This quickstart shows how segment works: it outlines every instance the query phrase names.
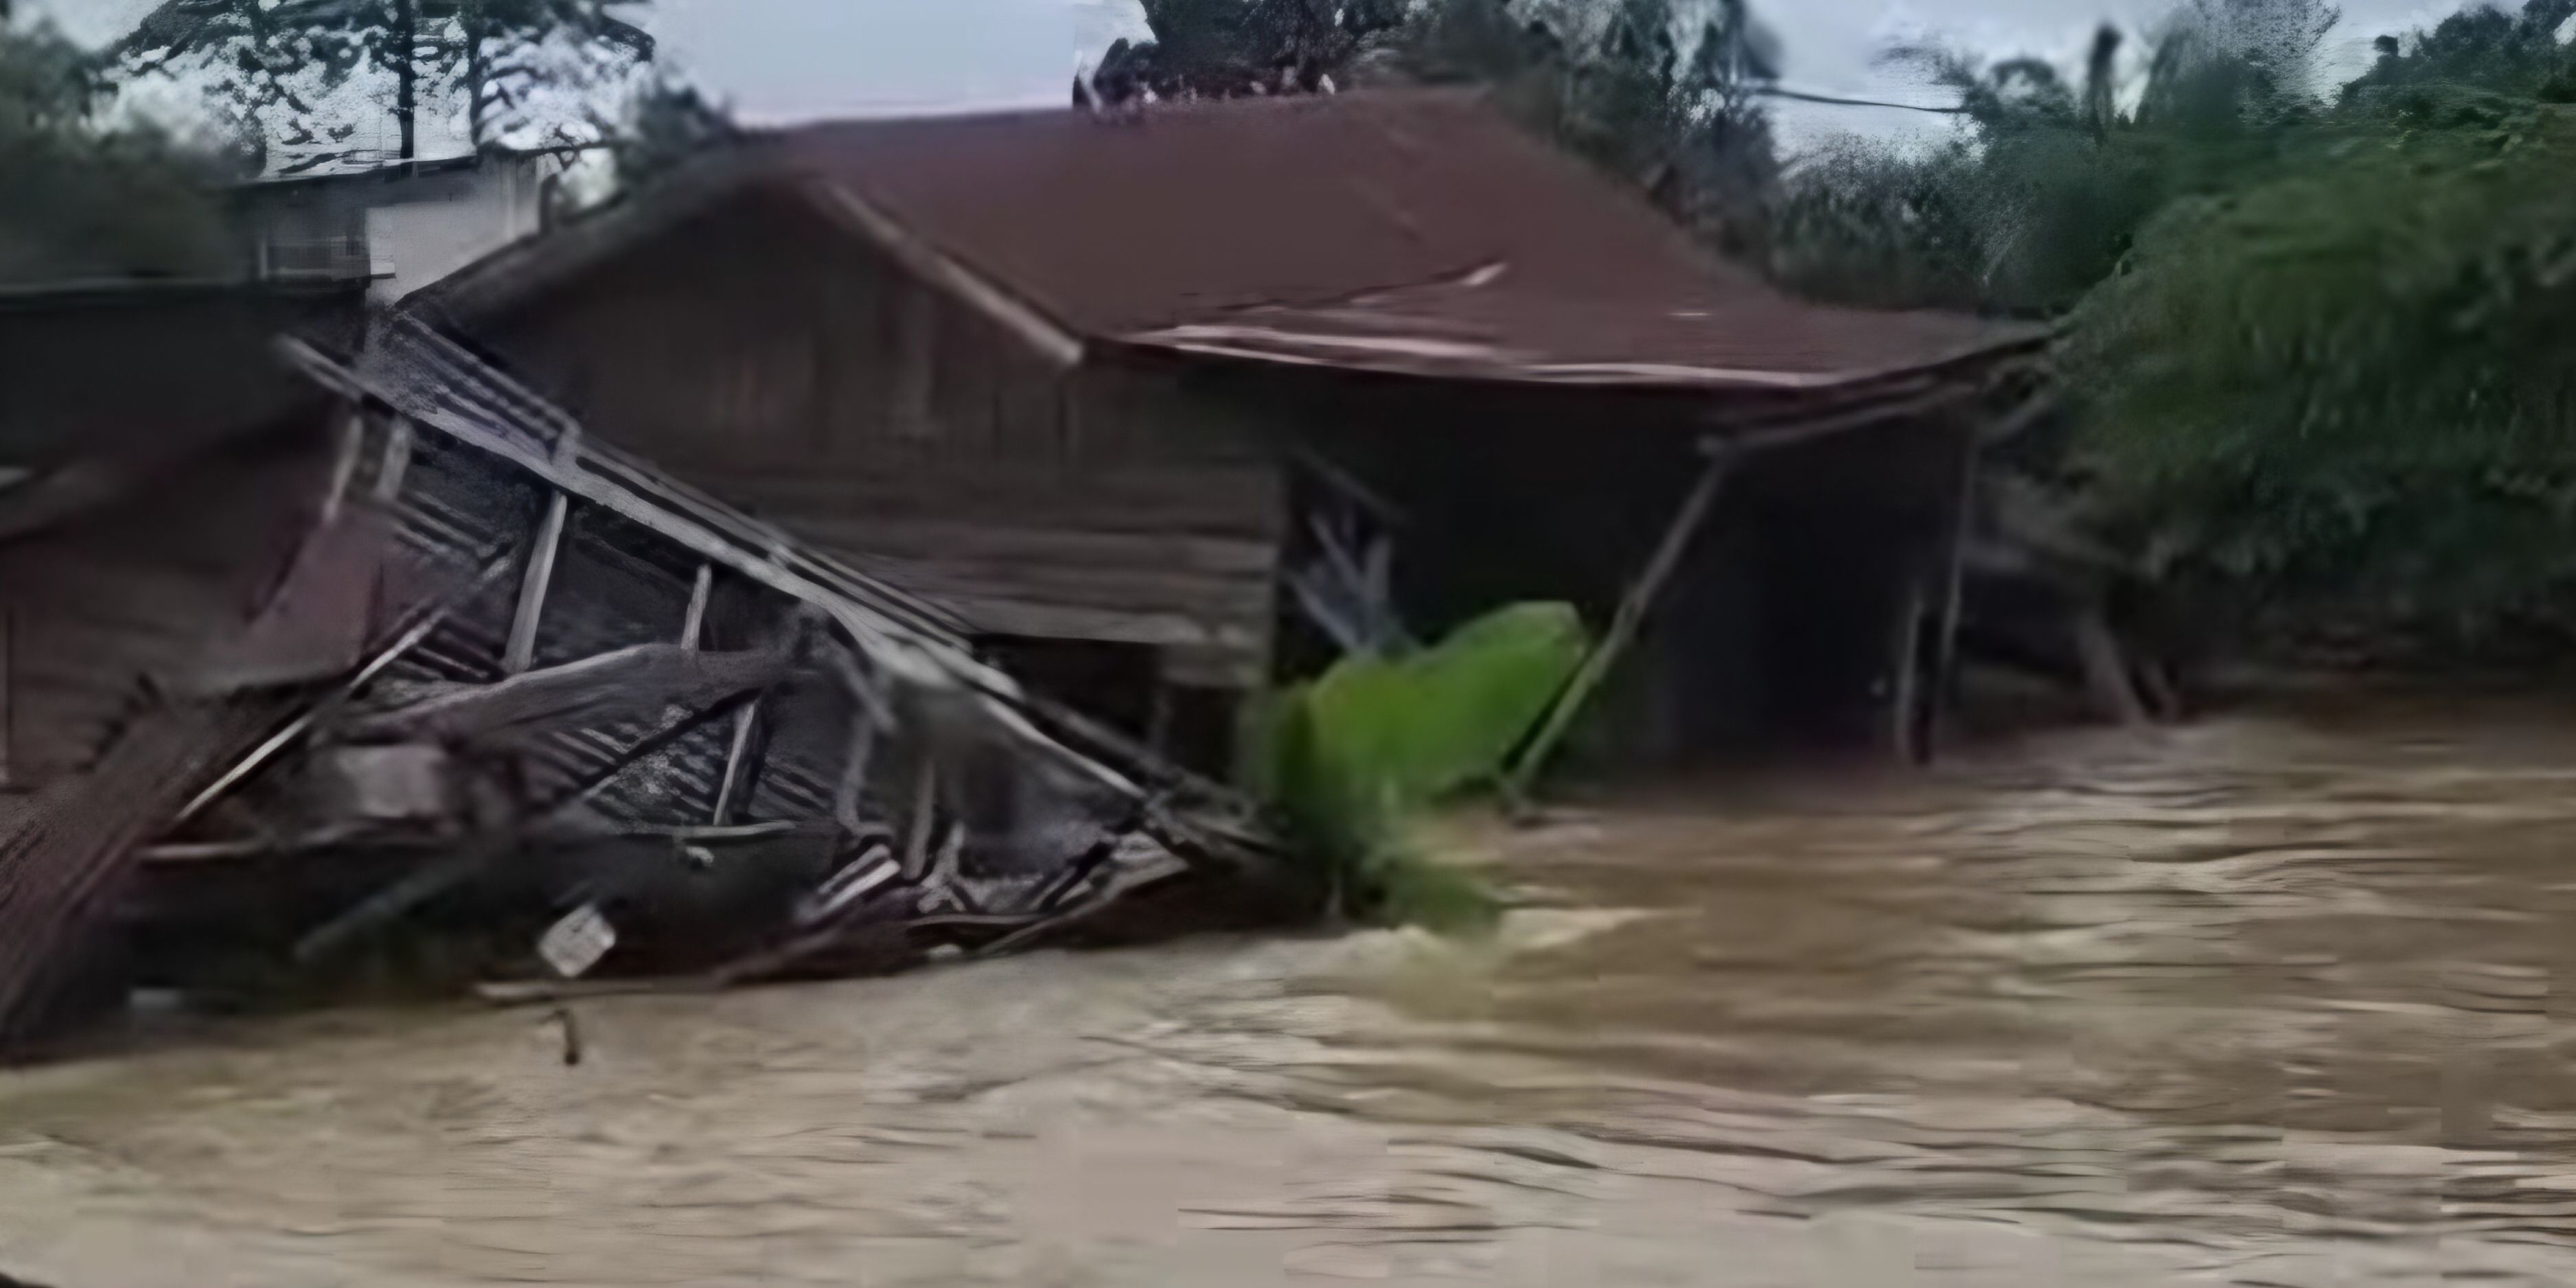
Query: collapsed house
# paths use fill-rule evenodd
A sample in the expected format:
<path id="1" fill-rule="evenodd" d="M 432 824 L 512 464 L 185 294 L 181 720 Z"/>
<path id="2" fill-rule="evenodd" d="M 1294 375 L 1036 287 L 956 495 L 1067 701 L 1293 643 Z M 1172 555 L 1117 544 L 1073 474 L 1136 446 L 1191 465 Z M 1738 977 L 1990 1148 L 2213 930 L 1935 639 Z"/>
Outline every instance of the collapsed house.
<path id="1" fill-rule="evenodd" d="M 382 318 L 365 333 L 314 327 L 257 353 L 255 412 L 129 473 L 71 451 L 32 463 L 0 505 L 0 608 L 18 646 L 7 672 L 14 793 L 0 822 L 0 1037 L 33 1030 L 121 919 L 144 956 L 170 959 L 202 940 L 281 932 L 294 961 L 316 971 L 391 922 L 440 915 L 521 936 L 515 956 L 572 977 L 601 966 L 732 979 L 903 962 L 940 948 L 995 949 L 1090 923 L 1133 896 L 1195 885 L 1201 913 L 1275 916 L 1299 897 L 1225 792 L 1170 769 L 1116 735 L 1030 694 L 978 656 L 944 610 L 865 577 L 587 437 L 572 419 L 417 323 Z"/>
<path id="2" fill-rule="evenodd" d="M 1942 642 L 1954 634 L 1961 501 L 1976 443 L 2029 392 L 2038 332 L 1955 315 L 1878 313 L 1801 303 L 1707 254 L 1639 196 L 1516 127 L 1472 93 L 1390 91 L 1184 104 L 1110 118 L 1064 111 L 820 125 L 753 139 L 583 220 L 500 252 L 406 302 L 575 412 L 598 434 L 884 579 L 952 607 L 971 635 L 1034 684 L 1186 762 L 1215 766 L 1243 692 L 1310 673 L 1345 649 L 1427 637 L 1503 601 L 1563 599 L 1606 626 L 1641 583 L 1655 583 L 1590 729 L 1607 754 L 1661 761 L 1812 738 L 1920 741 Z"/>

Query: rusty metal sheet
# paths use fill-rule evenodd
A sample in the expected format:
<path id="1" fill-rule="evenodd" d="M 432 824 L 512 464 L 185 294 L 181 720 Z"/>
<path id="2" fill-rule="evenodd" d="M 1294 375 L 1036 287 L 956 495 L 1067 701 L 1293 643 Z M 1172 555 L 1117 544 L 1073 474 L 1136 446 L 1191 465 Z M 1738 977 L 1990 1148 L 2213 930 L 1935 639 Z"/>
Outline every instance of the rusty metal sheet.
<path id="1" fill-rule="evenodd" d="M 1176 354 L 1445 378 L 1610 387 L 1682 388 L 1791 394 L 1836 389 L 2030 346 L 2046 338 L 2044 329 L 1935 312 L 1879 312 L 1826 307 L 1750 290 L 1729 291 L 1677 277 L 1654 297 L 1605 300 L 1534 289 L 1501 267 L 1457 281 L 1365 294 L 1346 301 L 1309 307 L 1262 305 L 1126 337 L 1134 345 Z"/>

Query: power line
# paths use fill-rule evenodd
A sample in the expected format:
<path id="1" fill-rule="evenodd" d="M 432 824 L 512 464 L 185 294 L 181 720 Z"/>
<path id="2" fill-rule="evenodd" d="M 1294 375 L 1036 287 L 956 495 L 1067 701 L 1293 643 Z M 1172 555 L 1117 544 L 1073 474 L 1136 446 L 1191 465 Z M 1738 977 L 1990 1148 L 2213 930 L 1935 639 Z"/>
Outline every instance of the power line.
<path id="1" fill-rule="evenodd" d="M 1932 106 L 1820 94 L 1784 88 L 1776 85 L 1755 86 L 1752 92 L 1762 95 L 1798 101 L 1830 105 L 1883 108 L 1938 114 L 1964 114 L 1967 109 L 1960 105 Z"/>

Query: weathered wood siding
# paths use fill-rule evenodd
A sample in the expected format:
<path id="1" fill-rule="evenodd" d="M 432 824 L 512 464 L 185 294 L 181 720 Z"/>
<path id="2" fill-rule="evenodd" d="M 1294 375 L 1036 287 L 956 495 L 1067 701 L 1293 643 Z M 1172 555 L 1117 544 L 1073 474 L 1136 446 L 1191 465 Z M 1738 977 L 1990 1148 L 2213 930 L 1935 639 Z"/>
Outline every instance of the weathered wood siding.
<path id="1" fill-rule="evenodd" d="M 283 573 L 323 491 L 329 468 L 328 434 L 275 435 L 183 466 L 128 499 L 52 530 L 0 546 L 0 632 L 6 635 L 4 686 L 7 791 L 21 791 L 89 766 L 148 676 L 179 674 L 214 640 L 248 620 Z"/>
<path id="2" fill-rule="evenodd" d="M 945 602 L 990 633 L 1159 645 L 1191 669 L 1251 678 L 1265 658 L 1284 496 L 1279 472 L 1252 432 L 1163 376 L 1095 367 L 1058 371 L 980 314 L 923 284 L 823 215 L 786 199 L 746 198 L 683 227 L 486 327 L 480 338 L 530 382 L 563 401 L 605 438 L 904 587 Z"/>

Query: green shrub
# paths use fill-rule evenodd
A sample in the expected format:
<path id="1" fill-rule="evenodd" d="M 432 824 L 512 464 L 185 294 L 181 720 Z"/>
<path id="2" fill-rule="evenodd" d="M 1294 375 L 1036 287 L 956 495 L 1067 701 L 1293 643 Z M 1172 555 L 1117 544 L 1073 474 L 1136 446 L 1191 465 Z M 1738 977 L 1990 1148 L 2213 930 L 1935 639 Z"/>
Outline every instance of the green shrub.
<path id="1" fill-rule="evenodd" d="M 2518 639 L 2576 636 L 2576 367 L 2565 356 L 2576 302 L 2576 109 L 2528 105 L 2394 136 L 2361 131 L 2232 196 L 2180 204 L 2149 227 L 2128 269 L 2090 295 L 2070 328 L 2069 384 L 2089 394 L 2080 445 L 2106 510 L 2171 578 L 2258 611 L 2244 625 L 2276 639 L 2288 631 L 2473 652 Z"/>

